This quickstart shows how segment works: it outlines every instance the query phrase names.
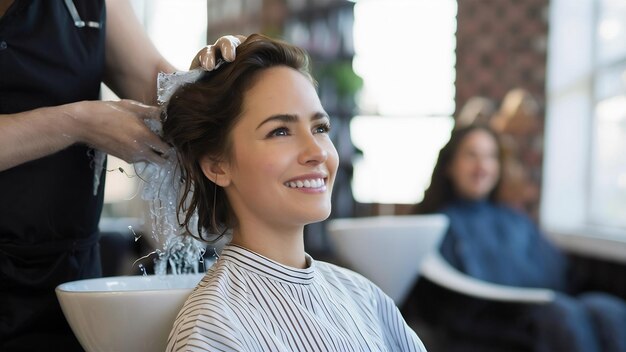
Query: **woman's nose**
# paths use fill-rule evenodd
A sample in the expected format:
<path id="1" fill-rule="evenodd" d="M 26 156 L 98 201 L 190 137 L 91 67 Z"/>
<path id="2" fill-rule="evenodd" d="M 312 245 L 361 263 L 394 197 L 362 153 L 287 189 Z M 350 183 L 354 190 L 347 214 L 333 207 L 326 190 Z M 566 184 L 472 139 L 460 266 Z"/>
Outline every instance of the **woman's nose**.
<path id="1" fill-rule="evenodd" d="M 326 161 L 328 157 L 328 151 L 326 148 L 326 143 L 320 139 L 323 138 L 316 135 L 310 134 L 303 138 L 299 158 L 299 162 L 303 164 L 314 164 L 314 165 L 322 163 Z"/>

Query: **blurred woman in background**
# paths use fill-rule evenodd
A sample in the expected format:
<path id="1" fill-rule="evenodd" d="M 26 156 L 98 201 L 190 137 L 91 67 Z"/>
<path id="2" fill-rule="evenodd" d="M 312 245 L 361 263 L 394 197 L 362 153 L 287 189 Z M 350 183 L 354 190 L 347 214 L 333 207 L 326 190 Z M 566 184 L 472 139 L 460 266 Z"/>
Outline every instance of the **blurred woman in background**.
<path id="1" fill-rule="evenodd" d="M 498 201 L 497 194 L 502 172 L 502 149 L 497 135 L 488 127 L 475 124 L 454 130 L 449 141 L 441 150 L 423 201 L 416 206 L 416 213 L 444 213 L 450 218 L 450 225 L 440 249 L 444 258 L 457 269 L 475 278 L 493 283 L 519 287 L 552 289 L 557 292 L 555 300 L 547 305 L 517 307 L 508 319 L 497 320 L 493 302 L 469 300 L 452 312 L 445 309 L 452 306 L 440 301 L 437 309 L 444 324 L 452 329 L 500 340 L 504 335 L 514 336 L 533 351 L 626 351 L 626 303 L 619 298 L 603 293 L 580 293 L 571 285 L 568 258 L 548 240 L 528 216 Z"/>

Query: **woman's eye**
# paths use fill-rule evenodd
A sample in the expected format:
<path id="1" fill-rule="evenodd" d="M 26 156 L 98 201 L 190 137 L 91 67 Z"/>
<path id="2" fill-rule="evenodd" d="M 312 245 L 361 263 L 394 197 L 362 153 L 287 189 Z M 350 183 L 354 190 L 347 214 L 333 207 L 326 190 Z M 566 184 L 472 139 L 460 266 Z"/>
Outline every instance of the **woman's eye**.
<path id="1" fill-rule="evenodd" d="M 267 136 L 268 138 L 273 137 L 278 137 L 287 136 L 289 135 L 289 131 L 288 129 L 284 127 L 280 127 L 271 131 Z"/>
<path id="2" fill-rule="evenodd" d="M 326 124 L 322 124 L 315 127 L 314 132 L 317 133 L 329 133 L 331 128 L 330 124 L 324 123 Z"/>

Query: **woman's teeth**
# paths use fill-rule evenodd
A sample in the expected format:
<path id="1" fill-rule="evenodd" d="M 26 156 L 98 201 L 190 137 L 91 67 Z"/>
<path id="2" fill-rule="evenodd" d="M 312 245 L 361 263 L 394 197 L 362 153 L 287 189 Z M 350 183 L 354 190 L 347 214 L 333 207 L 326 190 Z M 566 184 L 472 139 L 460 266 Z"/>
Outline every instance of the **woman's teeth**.
<path id="1" fill-rule="evenodd" d="M 286 186 L 292 188 L 318 188 L 323 186 L 324 182 L 322 178 L 317 178 L 319 179 L 313 179 L 301 181 L 302 180 L 287 182 L 285 184 Z"/>

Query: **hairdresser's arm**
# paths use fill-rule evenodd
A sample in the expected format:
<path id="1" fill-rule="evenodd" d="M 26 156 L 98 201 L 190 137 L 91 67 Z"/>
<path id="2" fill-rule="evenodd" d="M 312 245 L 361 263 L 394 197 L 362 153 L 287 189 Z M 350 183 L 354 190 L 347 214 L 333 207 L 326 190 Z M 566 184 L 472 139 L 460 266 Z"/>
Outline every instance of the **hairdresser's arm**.
<path id="1" fill-rule="evenodd" d="M 163 160 L 159 155 L 167 150 L 168 146 L 163 142 L 145 126 L 143 119 L 156 118 L 158 113 L 157 108 L 126 100 L 116 102 L 86 101 L 52 107 L 46 107 L 15 114 L 0 115 L 0 171 L 5 170 L 31 160 L 52 154 L 76 143 L 84 143 L 129 162 L 144 161 L 159 162 Z"/>
<path id="2" fill-rule="evenodd" d="M 16 166 L 25 162 L 55 153 L 75 143 L 84 143 L 129 162 L 144 161 L 161 162 L 160 154 L 168 149 L 167 145 L 146 127 L 143 120 L 158 117 L 157 108 L 144 105 L 128 100 L 118 102 L 84 101 L 53 107 L 48 107 L 20 113 L 0 116 L 0 171 Z M 156 94 L 156 76 L 159 71 L 172 72 L 173 68 L 157 51 L 144 32 L 127 0 L 107 0 L 107 32 L 105 81 L 121 98 L 128 98 L 146 103 L 154 103 Z"/>
<path id="3" fill-rule="evenodd" d="M 160 155 L 169 147 L 146 127 L 142 120 L 158 118 L 156 107 L 146 106 L 130 100 L 116 102 L 86 101 L 6 115 L 0 114 L 0 171 L 52 154 L 76 143 L 84 143 L 129 162 L 143 161 L 162 162 Z M 176 70 L 158 52 L 143 30 L 127 0 L 107 0 L 107 29 L 105 82 L 121 97 L 152 104 L 156 98 L 156 80 L 158 72 L 172 72 Z M 194 61 L 194 67 L 200 66 L 212 70 L 217 55 L 224 55 L 229 62 L 234 58 L 234 49 L 244 37 L 229 37 L 221 37 L 216 43 L 201 50 Z"/>
<path id="4" fill-rule="evenodd" d="M 162 72 L 170 73 L 176 70 L 158 51 L 147 35 L 127 0 L 106 0 L 107 12 L 106 39 L 105 83 L 121 98 L 131 99 L 153 105 L 156 101 L 156 87 L 157 73 Z"/>

